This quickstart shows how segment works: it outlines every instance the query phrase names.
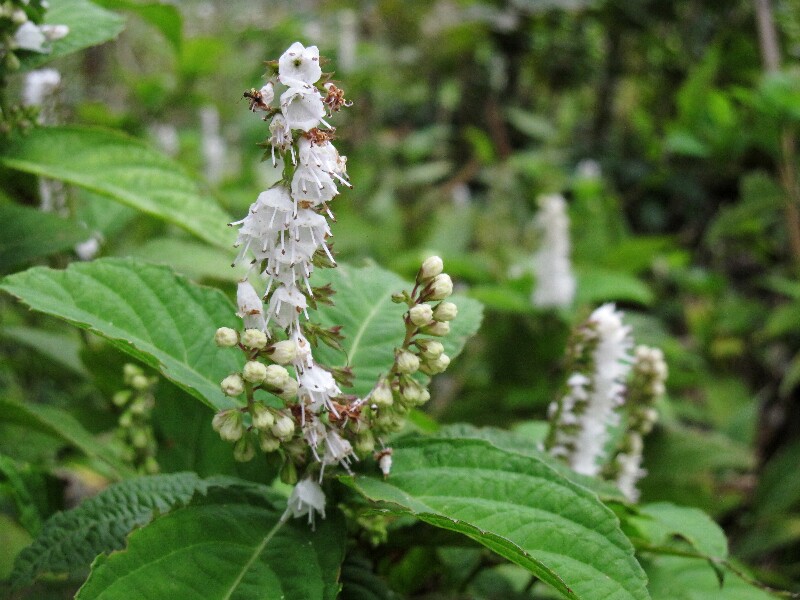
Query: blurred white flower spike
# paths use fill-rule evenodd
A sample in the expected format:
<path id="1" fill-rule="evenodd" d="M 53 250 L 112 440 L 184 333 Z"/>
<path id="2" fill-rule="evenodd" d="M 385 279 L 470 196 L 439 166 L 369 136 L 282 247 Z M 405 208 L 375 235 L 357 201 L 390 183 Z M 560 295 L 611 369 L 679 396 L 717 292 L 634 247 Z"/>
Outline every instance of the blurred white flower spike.
<path id="1" fill-rule="evenodd" d="M 540 245 L 533 258 L 533 266 L 536 282 L 532 297 L 533 306 L 544 308 L 565 308 L 572 305 L 576 289 L 576 281 L 571 267 L 570 252 L 569 219 L 564 198 L 560 195 L 547 195 L 539 200 L 540 209 L 533 223 L 540 235 Z"/>

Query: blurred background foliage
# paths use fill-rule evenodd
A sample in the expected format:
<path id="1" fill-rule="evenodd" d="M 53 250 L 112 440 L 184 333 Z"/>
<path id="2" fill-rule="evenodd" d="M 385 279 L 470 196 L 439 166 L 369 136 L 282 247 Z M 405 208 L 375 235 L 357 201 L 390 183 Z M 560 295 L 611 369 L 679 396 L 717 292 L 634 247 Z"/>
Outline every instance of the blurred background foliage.
<path id="1" fill-rule="evenodd" d="M 437 423 L 462 421 L 534 432 L 563 381 L 563 350 L 570 328 L 600 302 L 616 301 L 632 324 L 637 342 L 663 347 L 669 364 L 668 399 L 659 407 L 662 422 L 647 440 L 642 501 L 668 500 L 705 509 L 727 528 L 734 555 L 753 565 L 760 580 L 800 592 L 800 248 L 793 246 L 792 207 L 797 210 L 797 160 L 793 138 L 800 130 L 800 0 L 777 0 L 772 4 L 783 64 L 777 71 L 764 66 L 752 0 L 563 0 L 185 1 L 175 4 L 106 0 L 96 3 L 125 15 L 127 26 L 116 41 L 55 61 L 63 79 L 54 121 L 121 129 L 172 155 L 237 219 L 278 175 L 256 145 L 267 136 L 265 124 L 248 112 L 242 91 L 262 85 L 263 59 L 278 56 L 294 39 L 319 46 L 354 107 L 337 118 L 354 188 L 335 199 L 334 248 L 345 262 L 373 261 L 411 278 L 423 257 L 437 252 L 464 291 L 486 303 L 483 329 L 447 374 L 438 378 L 429 412 Z M 108 399 L 121 385 L 122 358 L 96 340 L 24 311 L 3 296 L 0 300 L 0 387 L 4 398 L 21 397 L 67 413 L 95 434 L 110 430 L 116 418 Z M 101 239 L 100 255 L 131 255 L 163 263 L 206 283 L 232 290 L 231 252 L 210 247 L 171 226 L 73 187 L 68 192 L 70 213 Z M 18 472 L 0 462 L 2 501 L 12 516 L 25 508 L 20 489 L 41 490 L 29 519 L 41 520 L 70 501 L 62 487 L 101 485 L 98 462 L 64 449 L 76 444 L 8 422 L 0 425 L 0 453 L 43 466 Z M 578 290 L 574 310 L 540 311 L 531 306 L 531 256 L 537 244 L 531 223 L 539 194 L 557 192 L 568 198 Z M 205 424 L 211 413 L 189 401 L 181 410 L 196 427 L 190 436 L 167 405 L 180 406 L 184 393 L 161 381 L 154 418 L 162 470 L 196 469 L 203 475 L 234 469 L 230 453 Z M 424 582 L 453 557 L 418 547 L 391 573 L 394 589 L 412 594 L 408 581 Z M 8 573 L 14 550 L 30 539 L 25 527 L 4 515 L 0 578 Z M 39 205 L 37 179 L 4 170 L 3 187 Z M 489 572 L 474 583 L 488 598 L 504 589 Z M 56 267 L 76 258 L 67 253 L 47 259 Z M 0 265 L 4 273 L 33 263 Z"/>

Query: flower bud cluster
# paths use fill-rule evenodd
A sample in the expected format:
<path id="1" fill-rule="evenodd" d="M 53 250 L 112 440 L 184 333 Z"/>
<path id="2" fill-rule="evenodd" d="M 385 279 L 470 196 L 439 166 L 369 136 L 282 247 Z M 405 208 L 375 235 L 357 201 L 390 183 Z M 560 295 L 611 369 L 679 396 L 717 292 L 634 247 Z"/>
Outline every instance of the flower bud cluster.
<path id="1" fill-rule="evenodd" d="M 643 439 L 652 429 L 658 417 L 655 404 L 665 394 L 665 384 L 668 371 L 661 349 L 641 345 L 636 347 L 634 354 L 634 361 L 626 395 L 627 419 L 627 427 L 619 447 L 607 470 L 607 476 L 615 481 L 617 486 L 630 501 L 634 502 L 638 500 L 639 492 L 635 485 L 647 472 L 641 467 L 643 447 Z"/>
<path id="2" fill-rule="evenodd" d="M 7 79 L 9 75 L 19 70 L 21 66 L 21 59 L 32 53 L 48 53 L 50 49 L 50 42 L 62 38 L 68 34 L 69 28 L 65 25 L 42 24 L 47 7 L 47 2 L 43 0 L 6 0 L 0 4 L 0 91 L 7 86 Z M 0 136 L 8 135 L 16 129 L 24 130 L 34 125 L 38 118 L 39 107 L 28 103 L 23 104 L 4 105 L 0 113 Z"/>
<path id="3" fill-rule="evenodd" d="M 619 409 L 624 402 L 625 382 L 630 369 L 630 353 L 633 343 L 629 327 L 622 324 L 622 312 L 616 311 L 614 304 L 605 304 L 594 311 L 586 322 L 575 331 L 569 345 L 568 354 L 571 364 L 571 372 L 566 383 L 566 390 L 562 397 L 550 406 L 549 413 L 551 428 L 545 445 L 552 455 L 563 459 L 578 473 L 592 476 L 599 474 L 604 460 L 609 427 L 615 427 L 620 421 Z"/>
<path id="4" fill-rule="evenodd" d="M 453 286 L 450 276 L 443 272 L 443 261 L 436 255 L 425 260 L 417 275 L 416 284 L 411 293 L 403 292 L 392 297 L 396 303 L 407 303 L 408 309 L 403 318 L 406 326 L 406 334 L 402 345 L 395 350 L 394 364 L 388 374 L 381 378 L 366 400 L 368 404 L 368 421 L 373 434 L 379 436 L 399 430 L 403 425 L 410 409 L 424 405 L 431 397 L 424 378 L 420 378 L 417 372 L 429 376 L 444 372 L 450 364 L 450 359 L 444 352 L 444 345 L 436 338 L 448 335 L 450 328 L 450 323 L 457 315 L 457 305 L 446 300 L 452 294 Z M 391 453 L 383 452 L 380 457 L 380 468 L 387 476 L 391 467 Z"/>
<path id="5" fill-rule="evenodd" d="M 123 459 L 134 467 L 139 472 L 145 474 L 158 473 L 159 467 L 155 458 L 157 447 L 151 421 L 151 417 L 154 406 L 153 389 L 158 380 L 156 376 L 148 377 L 141 368 L 133 364 L 125 364 L 123 370 L 123 380 L 128 389 L 117 391 L 112 398 L 113 405 L 120 411 L 116 436 L 122 447 Z"/>

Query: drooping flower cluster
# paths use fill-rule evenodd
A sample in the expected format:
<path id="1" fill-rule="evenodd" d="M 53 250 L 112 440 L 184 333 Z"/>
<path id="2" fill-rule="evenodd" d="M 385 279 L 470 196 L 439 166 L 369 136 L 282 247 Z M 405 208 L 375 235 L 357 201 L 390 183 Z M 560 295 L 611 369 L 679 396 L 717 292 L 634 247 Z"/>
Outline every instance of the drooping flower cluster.
<path id="1" fill-rule="evenodd" d="M 633 344 L 629 328 L 622 323 L 622 315 L 613 304 L 605 304 L 594 311 L 586 322 L 575 331 L 568 352 L 572 365 L 571 373 L 567 380 L 567 392 L 550 407 L 551 428 L 546 445 L 551 454 L 563 459 L 578 473 L 593 476 L 600 472 L 605 453 L 609 427 L 616 426 L 619 422 L 618 410 L 624 402 L 625 382 L 630 369 L 630 351 Z"/>
<path id="2" fill-rule="evenodd" d="M 540 246 L 533 258 L 533 267 L 536 279 L 536 283 L 531 299 L 534 306 L 546 308 L 568 307 L 573 303 L 576 287 L 576 281 L 571 268 L 570 253 L 569 219 L 566 210 L 566 203 L 562 195 L 547 195 L 539 200 L 540 209 L 535 219 L 535 226 L 540 235 Z"/>
<path id="3" fill-rule="evenodd" d="M 129 387 L 114 394 L 112 402 L 120 411 L 116 435 L 122 447 L 123 458 L 141 473 L 152 474 L 160 470 L 155 458 L 157 446 L 152 426 L 151 415 L 155 403 L 153 393 L 153 389 L 158 380 L 157 377 L 148 377 L 141 368 L 132 364 L 126 364 L 123 371 L 124 383 Z"/>
<path id="4" fill-rule="evenodd" d="M 653 405 L 665 394 L 665 382 L 669 371 L 661 349 L 641 345 L 636 347 L 630 381 L 627 388 L 625 404 L 627 408 L 627 418 L 626 429 L 618 451 L 608 466 L 607 475 L 615 481 L 617 486 L 632 503 L 638 500 L 639 493 L 636 487 L 637 483 L 647 472 L 641 468 L 643 445 L 643 439 L 652 429 L 659 415 Z"/>
<path id="5" fill-rule="evenodd" d="M 227 376 L 220 385 L 227 396 L 247 398 L 245 407 L 220 411 L 212 423 L 224 440 L 234 443 L 234 457 L 242 461 L 253 459 L 257 445 L 265 452 L 278 452 L 283 459 L 282 480 L 296 484 L 285 517 L 307 515 L 312 525 L 315 511 L 324 515 L 324 494 L 320 486 L 326 468 L 338 465 L 349 471 L 353 462 L 370 455 L 379 444 L 375 458 L 385 475 L 391 467 L 391 448 L 386 448 L 379 435 L 396 430 L 401 422 L 394 412 L 428 400 L 427 389 L 411 375 L 418 370 L 431 374 L 443 371 L 449 362 L 439 341 L 417 339 L 417 334 L 445 335 L 456 312 L 454 303 L 442 302 L 453 290 L 438 256 L 425 262 L 413 292 L 403 294 L 410 307 L 405 317 L 407 333 L 390 372 L 365 399 L 347 395 L 340 388 L 348 386 L 351 374 L 347 368 L 329 369 L 316 362 L 312 348 L 320 342 L 341 349 L 340 327 L 325 328 L 308 320 L 308 311 L 321 303 L 331 303 L 332 287 L 312 285 L 314 269 L 335 267 L 335 260 L 327 240 L 332 234 L 327 218 L 334 219 L 328 204 L 338 195 L 340 186 L 351 187 L 346 172 L 346 160 L 333 146 L 334 131 L 325 119 L 350 104 L 342 91 L 322 73 L 318 49 L 295 42 L 277 61 L 270 62 L 266 85 L 244 92 L 252 112 L 262 113 L 270 128 L 264 156 L 283 163 L 283 180 L 259 195 L 244 219 L 231 224 L 239 227 L 235 264 L 246 260 L 251 266 L 250 277 L 239 282 L 237 292 L 238 315 L 243 320 L 244 332 L 220 327 L 214 340 L 221 347 L 240 347 L 247 359 L 242 371 Z M 395 392 L 404 399 L 392 409 Z"/>

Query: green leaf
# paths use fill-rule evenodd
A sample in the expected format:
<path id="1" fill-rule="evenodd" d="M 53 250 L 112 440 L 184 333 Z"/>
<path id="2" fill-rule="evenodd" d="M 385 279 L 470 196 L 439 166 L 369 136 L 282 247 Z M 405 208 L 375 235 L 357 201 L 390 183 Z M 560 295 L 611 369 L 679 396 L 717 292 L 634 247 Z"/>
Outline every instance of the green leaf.
<path id="1" fill-rule="evenodd" d="M 41 527 L 41 519 L 39 513 L 27 487 L 19 471 L 16 463 L 8 457 L 0 455 L 0 473 L 4 476 L 8 483 L 8 488 L 16 509 L 20 524 L 25 528 L 27 532 L 33 535 L 37 533 Z"/>
<path id="2" fill-rule="evenodd" d="M 226 226 L 231 218 L 219 206 L 214 199 L 201 193 L 193 180 L 175 163 L 138 140 L 117 132 L 95 128 L 69 127 L 42 127 L 15 141 L 0 157 L 0 163 L 10 168 L 71 183 L 102 195 L 183 228 L 206 242 L 229 249 L 235 240 L 235 233 Z"/>
<path id="3" fill-rule="evenodd" d="M 234 306 L 219 290 L 195 285 L 164 267 L 139 263 L 133 260 L 110 258 L 84 263 L 74 263 L 62 271 L 43 268 L 36 268 L 7 277 L 0 284 L 0 288 L 15 296 L 33 309 L 55 316 L 107 338 L 114 346 L 162 372 L 169 379 L 211 407 L 217 409 L 234 406 L 234 402 L 222 394 L 218 383 L 227 375 L 240 369 L 243 361 L 241 353 L 216 347 L 213 341 L 213 332 L 220 326 L 238 327 Z"/>
<path id="4" fill-rule="evenodd" d="M 596 600 L 648 599 L 645 575 L 633 555 L 633 548 L 620 529 L 618 519 L 591 492 L 566 480 L 541 460 L 501 450 L 481 440 L 457 439 L 413 439 L 394 444 L 392 475 L 386 480 L 363 476 L 341 479 L 370 499 L 396 506 L 393 512 L 410 513 L 435 526 L 462 533 L 528 570 L 568 598 Z"/>
<path id="5" fill-rule="evenodd" d="M 622 272 L 603 269 L 596 267 L 577 269 L 578 283 L 576 297 L 576 303 L 595 304 L 608 301 L 620 301 L 633 302 L 644 305 L 653 304 L 654 296 L 650 288 L 635 277 Z"/>
<path id="6" fill-rule="evenodd" d="M 109 468 L 109 474 L 117 477 L 132 473 L 130 469 L 115 456 L 111 450 L 97 440 L 75 419 L 67 412 L 51 406 L 28 404 L 23 404 L 0 398 L 0 412 L 3 424 L 17 424 L 46 434 L 64 441 L 71 446 L 79 450 L 88 456 L 99 460 Z"/>
<path id="7" fill-rule="evenodd" d="M 16 561 L 12 579 L 17 586 L 27 585 L 43 574 L 67 574 L 88 568 L 94 558 L 101 553 L 123 549 L 127 533 L 149 522 L 156 516 L 188 503 L 197 492 L 205 494 L 210 484 L 193 473 L 175 473 L 134 478 L 113 485 L 69 511 L 57 513 L 45 522 L 44 526 L 32 545 L 21 552 Z"/>
<path id="8" fill-rule="evenodd" d="M 491 427 L 483 427 L 479 428 L 468 424 L 455 424 L 442 427 L 437 433 L 437 437 L 444 438 L 466 438 L 483 440 L 502 450 L 535 458 L 547 464 L 565 478 L 592 491 L 605 501 L 611 500 L 625 503 L 625 496 L 611 483 L 577 473 L 561 462 L 538 449 L 540 440 L 520 432 L 509 431 Z"/>
<path id="9" fill-rule="evenodd" d="M 392 591 L 384 580 L 375 573 L 372 563 L 367 557 L 360 554 L 350 553 L 343 563 L 341 575 L 342 583 L 342 597 L 351 600 L 391 600 L 397 597 Z"/>
<path id="10" fill-rule="evenodd" d="M 195 279 L 212 279 L 221 281 L 236 282 L 246 275 L 247 268 L 243 265 L 232 268 L 231 263 L 233 255 L 229 250 L 223 250 L 193 241 L 170 238 L 161 238 L 151 240 L 131 251 L 132 256 L 154 263 L 168 265 L 176 271 Z"/>
<path id="11" fill-rule="evenodd" d="M 658 546 L 667 546 L 673 536 L 678 536 L 689 542 L 697 552 L 714 559 L 726 559 L 728 554 L 727 538 L 721 528 L 704 512 L 696 508 L 677 506 L 670 503 L 654 503 L 638 507 L 638 515 L 629 518 L 628 520 L 649 543 Z"/>
<path id="12" fill-rule="evenodd" d="M 275 598 L 314 600 L 333 600 L 339 592 L 338 574 L 344 555 L 345 533 L 343 520 L 337 511 L 329 510 L 326 519 L 318 519 L 315 531 L 302 518 L 281 522 L 283 507 L 240 504 L 210 504 L 190 506 L 176 511 L 133 533 L 129 538 L 126 550 L 95 561 L 89 578 L 76 596 L 77 600 L 148 598 L 169 598 L 173 600 L 247 600 Z"/>
<path id="13" fill-rule="evenodd" d="M 53 254 L 72 249 L 74 245 L 87 239 L 90 235 L 86 228 L 72 221 L 31 208 L 10 204 L 0 204 L 0 273 L 9 273 L 16 267 Z"/>
<path id="14" fill-rule="evenodd" d="M 747 583 L 729 573 L 726 577 L 722 586 L 713 570 L 709 568 L 706 560 L 678 557 L 659 557 L 651 562 L 644 563 L 650 581 L 649 588 L 653 600 L 773 600 L 774 596 Z"/>
<path id="15" fill-rule="evenodd" d="M 75 374 L 82 376 L 89 375 L 80 358 L 80 351 L 83 345 L 77 335 L 69 335 L 69 333 L 76 334 L 75 330 L 63 333 L 55 331 L 22 326 L 8 326 L 0 329 L 0 336 L 30 347 L 36 350 L 44 357 L 66 368 Z"/>
<path id="16" fill-rule="evenodd" d="M 87 0 L 49 0 L 50 7 L 45 14 L 44 22 L 48 24 L 68 25 L 69 34 L 62 39 L 52 42 L 50 53 L 28 53 L 20 59 L 22 71 L 34 69 L 52 60 L 102 43 L 117 37 L 124 28 L 125 19 L 98 6 Z"/>
<path id="17" fill-rule="evenodd" d="M 322 344 L 315 352 L 318 361 L 328 366 L 352 366 L 355 375 L 353 390 L 358 395 L 366 395 L 376 383 L 380 375 L 388 371 L 394 361 L 394 349 L 400 346 L 405 334 L 405 326 L 402 316 L 407 309 L 405 305 L 393 304 L 390 295 L 403 289 L 411 290 L 413 286 L 395 274 L 377 267 L 357 268 L 345 265 L 340 265 L 336 268 L 314 272 L 312 285 L 331 284 L 336 291 L 333 306 L 320 306 L 319 314 L 324 326 L 343 325 L 342 333 L 346 336 L 343 345 L 347 356 Z M 451 324 L 451 333 L 441 339 L 447 353 L 452 359 L 459 354 L 467 341 L 479 328 L 482 317 L 482 307 L 477 301 L 456 295 L 448 299 L 458 306 L 458 316 Z"/>
<path id="18" fill-rule="evenodd" d="M 99 0 L 97 3 L 107 8 L 130 11 L 159 30 L 176 51 L 180 52 L 182 39 L 182 21 L 180 13 L 175 6 L 158 2 L 138 2 L 130 0 Z"/>

